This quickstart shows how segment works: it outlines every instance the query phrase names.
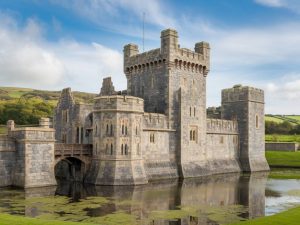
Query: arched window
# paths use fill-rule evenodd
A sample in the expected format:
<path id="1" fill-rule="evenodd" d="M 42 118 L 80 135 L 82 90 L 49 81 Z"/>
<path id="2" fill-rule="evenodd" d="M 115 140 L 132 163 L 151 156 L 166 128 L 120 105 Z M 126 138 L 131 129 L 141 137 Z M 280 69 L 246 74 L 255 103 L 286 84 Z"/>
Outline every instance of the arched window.
<path id="1" fill-rule="evenodd" d="M 138 127 L 136 125 L 136 135 L 138 135 Z"/>
<path id="2" fill-rule="evenodd" d="M 194 118 L 196 115 L 196 107 L 194 107 Z"/>
<path id="3" fill-rule="evenodd" d="M 192 108 L 190 106 L 190 117 L 192 114 Z"/>
<path id="4" fill-rule="evenodd" d="M 110 154 L 113 155 L 113 144 L 111 144 L 111 149 L 109 150 L 111 150 Z"/>
<path id="5" fill-rule="evenodd" d="M 193 140 L 193 132 L 194 131 L 190 130 L 190 140 Z"/>
<path id="6" fill-rule="evenodd" d="M 109 125 L 107 123 L 106 129 L 106 133 L 108 136 L 109 132 Z"/>
<path id="7" fill-rule="evenodd" d="M 113 125 L 111 123 L 111 126 L 110 135 L 113 136 Z"/>
<path id="8" fill-rule="evenodd" d="M 128 129 L 126 125 L 125 127 L 125 135 L 129 134 L 128 133 Z"/>
<path id="9" fill-rule="evenodd" d="M 125 155 L 128 155 L 128 146 L 129 145 L 125 144 Z"/>
<path id="10" fill-rule="evenodd" d="M 109 154 L 108 148 L 108 144 L 106 144 L 106 154 Z"/>
<path id="11" fill-rule="evenodd" d="M 124 125 L 122 125 L 122 135 L 124 135 Z"/>
<path id="12" fill-rule="evenodd" d="M 121 148 L 121 153 L 123 156 L 124 152 L 124 147 L 122 143 Z"/>

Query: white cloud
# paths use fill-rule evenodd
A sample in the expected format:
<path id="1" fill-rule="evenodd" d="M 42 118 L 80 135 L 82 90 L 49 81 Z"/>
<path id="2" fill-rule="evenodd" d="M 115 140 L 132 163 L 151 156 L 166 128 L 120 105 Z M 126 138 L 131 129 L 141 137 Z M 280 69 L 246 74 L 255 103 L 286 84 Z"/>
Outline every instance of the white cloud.
<path id="1" fill-rule="evenodd" d="M 119 52 L 96 43 L 83 44 L 72 40 L 62 40 L 58 42 L 49 42 L 44 38 L 42 26 L 32 19 L 28 20 L 25 28 L 19 28 L 16 22 L 10 17 L 6 15 L 0 15 L 0 80 L 1 86 L 12 86 L 29 87 L 41 89 L 58 89 L 69 86 L 76 90 L 92 92 L 98 92 L 101 84 L 101 79 L 105 76 L 111 76 L 118 82 L 117 89 L 123 89 L 126 85 L 126 80 L 122 72 L 122 54 Z"/>
<path id="2" fill-rule="evenodd" d="M 300 1 L 298 0 L 253 0 L 257 3 L 265 6 L 279 8 L 285 8 L 295 12 L 300 13 Z"/>
<path id="3" fill-rule="evenodd" d="M 140 36 L 142 25 L 137 28 L 136 25 L 137 20 L 142 22 L 143 14 L 145 12 L 145 22 L 162 28 L 171 27 L 177 27 L 176 20 L 171 14 L 168 7 L 164 5 L 163 1 L 157 0 L 84 0 L 71 1 L 67 0 L 51 0 L 51 2 L 73 11 L 85 19 L 87 19 L 107 29 L 116 32 L 120 32 L 132 36 Z"/>

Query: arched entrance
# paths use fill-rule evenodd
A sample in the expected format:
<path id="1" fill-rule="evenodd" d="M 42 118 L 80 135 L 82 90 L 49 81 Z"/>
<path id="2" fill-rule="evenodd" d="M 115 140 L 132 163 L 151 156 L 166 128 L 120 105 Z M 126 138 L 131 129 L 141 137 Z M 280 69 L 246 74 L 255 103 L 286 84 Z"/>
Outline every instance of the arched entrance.
<path id="1" fill-rule="evenodd" d="M 55 168 L 55 176 L 57 180 L 66 181 L 70 181 L 83 182 L 84 180 L 85 173 L 86 167 L 85 163 L 81 160 L 75 157 L 65 157 L 67 158 L 63 158 L 56 163 Z"/>

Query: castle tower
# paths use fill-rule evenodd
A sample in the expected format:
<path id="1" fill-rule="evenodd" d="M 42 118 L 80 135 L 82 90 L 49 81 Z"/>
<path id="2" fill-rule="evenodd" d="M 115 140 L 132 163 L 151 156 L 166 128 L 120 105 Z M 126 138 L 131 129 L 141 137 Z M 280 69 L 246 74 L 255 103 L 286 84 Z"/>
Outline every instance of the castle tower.
<path id="1" fill-rule="evenodd" d="M 116 95 L 112 96 L 102 96 L 95 98 L 95 102 L 93 115 L 94 119 L 93 132 L 93 159 L 91 171 L 95 175 L 86 179 L 86 182 L 93 183 L 100 185 L 130 185 L 143 184 L 148 182 L 145 171 L 141 148 L 142 120 L 144 104 L 142 99 L 130 96 L 125 96 Z"/>
<path id="2" fill-rule="evenodd" d="M 236 119 L 238 123 L 240 155 L 240 163 L 243 171 L 266 171 L 270 169 L 265 158 L 265 145 L 264 136 L 265 132 L 264 119 L 264 92 L 260 89 L 249 87 L 244 87 L 240 85 L 235 85 L 233 88 L 222 90 L 222 117 L 225 119 Z"/>
<path id="3" fill-rule="evenodd" d="M 124 71 L 126 75 L 128 83 L 128 94 L 145 99 L 145 112 L 155 112 L 165 114 L 168 118 L 168 128 L 177 130 L 176 144 L 179 166 L 183 177 L 198 176 L 202 174 L 203 170 L 196 162 L 206 162 L 206 77 L 209 71 L 210 63 L 210 48 L 208 43 L 202 42 L 195 44 L 195 51 L 179 47 L 178 42 L 178 34 L 176 30 L 168 29 L 161 32 L 161 44 L 160 48 L 139 54 L 137 46 L 131 44 L 124 47 Z"/>

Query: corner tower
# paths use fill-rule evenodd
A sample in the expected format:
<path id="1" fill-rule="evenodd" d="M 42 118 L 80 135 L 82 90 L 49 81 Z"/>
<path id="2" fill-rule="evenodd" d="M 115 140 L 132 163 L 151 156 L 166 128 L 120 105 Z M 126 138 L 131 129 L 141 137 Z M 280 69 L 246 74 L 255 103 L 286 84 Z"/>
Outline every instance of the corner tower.
<path id="1" fill-rule="evenodd" d="M 176 145 L 179 168 L 183 177 L 189 177 L 202 175 L 203 169 L 206 159 L 206 77 L 209 71 L 210 65 L 210 47 L 208 43 L 204 42 L 196 43 L 194 51 L 185 48 L 181 48 L 178 44 L 178 34 L 176 30 L 170 29 L 161 31 L 161 47 L 139 54 L 137 46 L 132 44 L 124 46 L 124 71 L 127 78 L 128 90 L 128 94 L 145 99 L 145 111 L 162 113 L 166 115 L 168 119 L 168 129 L 176 129 Z"/>
<path id="2" fill-rule="evenodd" d="M 232 119 L 237 120 L 239 133 L 240 161 L 241 167 L 243 171 L 265 171 L 269 170 L 269 167 L 265 157 L 265 145 L 264 136 L 265 132 L 264 117 L 264 91 L 256 88 L 239 85 L 235 85 L 233 88 L 222 90 L 222 117 L 225 119 Z"/>
<path id="3" fill-rule="evenodd" d="M 112 96 L 102 96 L 95 98 L 95 102 L 93 115 L 94 121 L 93 129 L 94 133 L 93 138 L 93 161 L 91 171 L 92 176 L 88 177 L 86 181 L 89 183 L 94 183 L 98 185 L 129 185 L 144 184 L 148 182 L 145 171 L 141 148 L 142 123 L 143 109 L 144 105 L 142 99 L 130 96 L 125 96 L 116 95 Z"/>

